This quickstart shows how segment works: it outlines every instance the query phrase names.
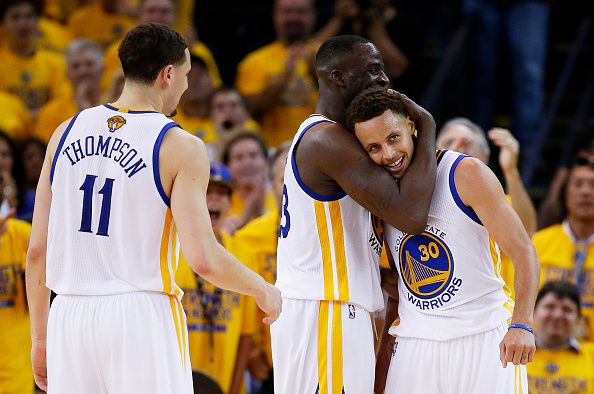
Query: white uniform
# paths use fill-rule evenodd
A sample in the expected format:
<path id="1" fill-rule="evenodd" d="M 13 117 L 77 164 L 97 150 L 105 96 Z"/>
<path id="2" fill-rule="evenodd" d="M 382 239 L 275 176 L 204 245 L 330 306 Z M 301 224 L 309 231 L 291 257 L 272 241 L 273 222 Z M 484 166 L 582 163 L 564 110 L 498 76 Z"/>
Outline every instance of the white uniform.
<path id="1" fill-rule="evenodd" d="M 373 338 L 370 312 L 383 308 L 383 304 L 378 263 L 384 234 L 379 221 L 373 220 L 371 214 L 343 192 L 334 196 L 320 196 L 307 187 L 299 176 L 294 153 L 295 147 L 310 128 L 319 123 L 332 121 L 320 115 L 312 115 L 302 123 L 289 151 L 284 181 L 284 193 L 277 256 L 277 287 L 281 290 L 284 300 L 282 314 L 271 328 L 275 392 L 286 394 L 320 393 L 331 394 L 352 393 L 372 393 L 374 380 L 374 359 Z"/>
<path id="2" fill-rule="evenodd" d="M 399 276 L 399 322 L 390 328 L 390 334 L 398 336 L 386 386 L 386 393 L 511 393 L 528 392 L 525 367 L 502 368 L 499 358 L 499 344 L 507 329 L 507 321 L 511 316 L 513 302 L 504 289 L 504 282 L 500 275 L 500 257 L 498 245 L 491 240 L 487 231 L 471 208 L 463 204 L 457 192 L 454 180 L 454 173 L 458 163 L 466 156 L 452 151 L 439 151 L 437 177 L 425 232 L 418 235 L 410 235 L 386 225 L 386 245 L 390 248 Z"/>
<path id="3" fill-rule="evenodd" d="M 159 170 L 159 151 L 162 140 L 168 130 L 177 124 L 161 114 L 148 111 L 121 111 L 107 104 L 82 111 L 72 119 L 59 143 L 52 165 L 50 176 L 52 199 L 49 222 L 46 285 L 58 294 L 51 308 L 48 324 L 47 354 L 48 366 L 48 388 L 50 393 L 190 393 L 192 388 L 185 317 L 180 301 L 182 292 L 173 281 L 178 262 L 179 246 L 168 199 L 161 185 Z"/>

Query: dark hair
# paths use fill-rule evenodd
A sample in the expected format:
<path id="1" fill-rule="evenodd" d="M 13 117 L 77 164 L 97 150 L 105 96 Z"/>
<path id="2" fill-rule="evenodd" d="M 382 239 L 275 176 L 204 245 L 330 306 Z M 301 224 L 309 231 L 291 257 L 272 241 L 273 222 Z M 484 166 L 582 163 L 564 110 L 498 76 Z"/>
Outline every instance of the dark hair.
<path id="1" fill-rule="evenodd" d="M 147 84 L 152 84 L 155 80 L 162 69 L 168 65 L 172 65 L 176 66 L 182 64 L 185 59 L 185 52 L 187 44 L 184 38 L 178 33 L 166 25 L 153 23 L 139 25 L 129 31 L 124 38 L 118 50 L 118 54 L 121 62 L 125 78 Z"/>
<path id="2" fill-rule="evenodd" d="M 538 304 L 542 298 L 544 298 L 547 294 L 552 293 L 558 298 L 561 299 L 567 298 L 571 301 L 577 306 L 578 314 L 579 316 L 581 314 L 580 301 L 580 297 L 579 292 L 576 286 L 568 281 L 560 280 L 555 280 L 546 282 L 539 291 L 536 298 L 535 305 L 535 309 Z"/>
<path id="3" fill-rule="evenodd" d="M 381 115 L 387 110 L 391 110 L 394 114 L 407 116 L 407 114 L 404 106 L 401 100 L 394 95 L 388 93 L 386 89 L 381 87 L 372 87 L 361 92 L 354 98 L 349 106 L 347 116 L 347 126 L 353 131 L 355 123 L 363 122 L 374 118 Z"/>
<path id="4" fill-rule="evenodd" d="M 372 42 L 362 37 L 354 35 L 342 35 L 333 37 L 325 41 L 320 47 L 317 52 L 315 62 L 316 69 L 326 67 L 331 63 L 333 64 L 340 63 L 343 59 L 344 55 L 349 55 L 353 53 L 353 47 L 357 44 L 367 44 Z"/>
<path id="5" fill-rule="evenodd" d="M 230 152 L 233 146 L 238 142 L 245 139 L 250 139 L 256 142 L 258 145 L 264 158 L 267 159 L 268 157 L 268 153 L 267 147 L 264 141 L 261 136 L 251 131 L 244 130 L 240 130 L 232 135 L 225 143 L 221 152 L 221 162 L 226 165 L 228 165 L 230 158 Z"/>
<path id="6" fill-rule="evenodd" d="M 8 10 L 13 7 L 23 4 L 28 4 L 32 6 L 34 10 L 35 15 L 39 17 L 42 15 L 43 7 L 41 0 L 2 0 L 0 3 L 0 23 L 2 22 Z"/>

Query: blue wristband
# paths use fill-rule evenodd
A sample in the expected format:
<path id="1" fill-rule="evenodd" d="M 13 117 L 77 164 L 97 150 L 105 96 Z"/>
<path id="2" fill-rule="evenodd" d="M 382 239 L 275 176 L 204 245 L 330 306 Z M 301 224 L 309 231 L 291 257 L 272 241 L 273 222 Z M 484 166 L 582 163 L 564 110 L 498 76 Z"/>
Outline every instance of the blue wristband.
<path id="1" fill-rule="evenodd" d="M 534 334 L 534 329 L 533 331 L 532 327 L 522 324 L 511 324 L 510 326 L 509 324 L 508 330 L 514 328 L 522 329 Z"/>

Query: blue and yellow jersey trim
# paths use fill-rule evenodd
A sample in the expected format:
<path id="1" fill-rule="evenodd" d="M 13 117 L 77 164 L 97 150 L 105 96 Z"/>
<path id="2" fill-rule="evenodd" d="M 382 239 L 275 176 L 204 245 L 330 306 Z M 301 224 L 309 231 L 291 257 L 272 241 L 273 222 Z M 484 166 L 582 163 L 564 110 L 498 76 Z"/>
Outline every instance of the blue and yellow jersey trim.
<path id="1" fill-rule="evenodd" d="M 123 107 L 117 107 L 115 106 L 111 103 L 107 103 L 102 105 L 111 110 L 123 113 L 134 114 L 141 114 L 156 113 L 160 113 L 154 110 L 139 110 L 131 109 Z"/>

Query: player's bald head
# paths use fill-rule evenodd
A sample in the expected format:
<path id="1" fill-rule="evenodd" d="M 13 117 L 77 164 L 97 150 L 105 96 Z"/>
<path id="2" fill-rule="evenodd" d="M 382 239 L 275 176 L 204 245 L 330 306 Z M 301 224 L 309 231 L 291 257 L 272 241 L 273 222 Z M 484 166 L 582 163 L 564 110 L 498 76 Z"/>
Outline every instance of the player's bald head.
<path id="1" fill-rule="evenodd" d="M 354 35 L 343 35 L 339 36 L 333 37 L 323 43 L 318 50 L 316 56 L 315 64 L 317 73 L 337 67 L 341 67 L 346 59 L 347 58 L 354 53 L 354 47 L 360 45 L 371 44 L 370 41 L 362 37 Z"/>

